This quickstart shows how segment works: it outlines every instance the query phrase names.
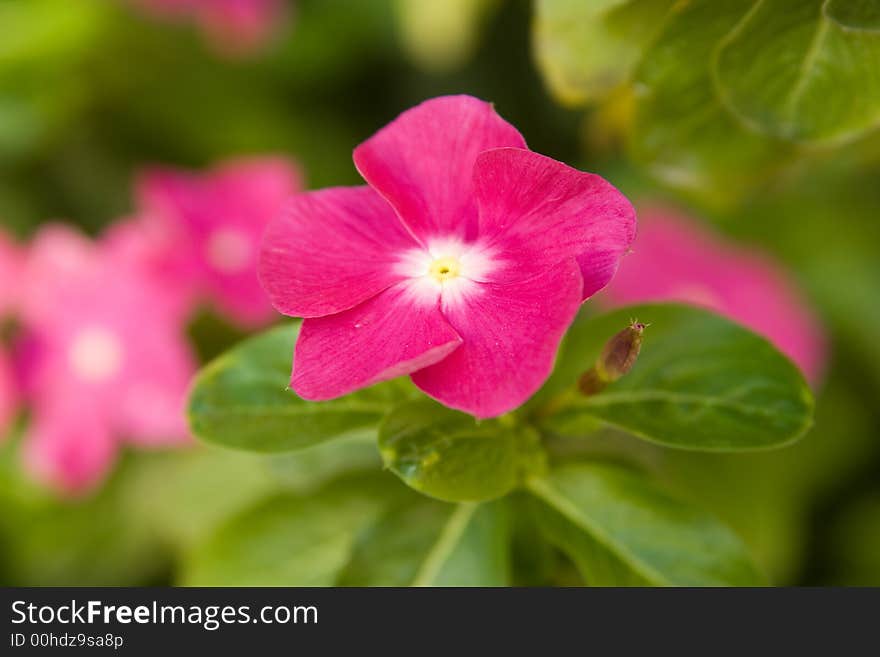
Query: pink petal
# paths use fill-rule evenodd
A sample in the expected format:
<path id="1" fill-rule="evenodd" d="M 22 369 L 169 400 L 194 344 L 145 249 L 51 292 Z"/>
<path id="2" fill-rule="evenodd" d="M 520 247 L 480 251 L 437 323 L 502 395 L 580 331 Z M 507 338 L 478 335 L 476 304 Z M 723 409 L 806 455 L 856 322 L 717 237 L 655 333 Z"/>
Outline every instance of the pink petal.
<path id="1" fill-rule="evenodd" d="M 290 316 L 317 317 L 337 313 L 353 307 L 401 280 L 402 276 L 395 272 L 395 265 L 401 254 L 416 247 L 416 242 L 405 232 L 388 203 L 368 186 L 348 188 L 334 188 L 298 195 L 290 199 L 281 216 L 271 223 L 265 234 L 260 262 L 260 279 L 272 302 L 279 311 Z"/>
<path id="2" fill-rule="evenodd" d="M 159 446 L 186 443 L 189 437 L 185 416 L 186 395 L 195 369 L 194 358 L 185 342 L 174 332 L 155 326 L 150 332 L 140 335 L 136 348 L 132 349 L 124 373 L 125 383 L 116 392 L 112 407 L 114 414 L 114 424 L 121 437 L 133 444 L 144 446 Z"/>
<path id="3" fill-rule="evenodd" d="M 405 112 L 354 150 L 354 163 L 366 181 L 389 201 L 415 236 L 423 242 L 435 236 L 469 239 L 475 236 L 477 212 L 473 191 L 473 166 L 479 153 L 488 149 L 508 146 L 526 148 L 525 141 L 518 131 L 495 112 L 492 105 L 472 97 L 463 95 L 441 97 L 429 100 Z"/>
<path id="4" fill-rule="evenodd" d="M 478 156 L 474 171 L 479 210 L 479 237 L 506 254 L 509 265 L 503 274 L 523 278 L 534 275 L 563 260 L 574 257 L 580 265 L 584 282 L 583 299 L 587 298 L 606 285 L 614 275 L 619 260 L 627 251 L 635 236 L 635 212 L 629 201 L 613 186 L 598 175 L 581 172 L 553 159 L 527 150 L 504 148 L 487 151 Z"/>
<path id="5" fill-rule="evenodd" d="M 196 174 L 167 167 L 151 167 L 140 172 L 135 183 L 135 194 L 139 207 L 151 215 L 162 218 L 172 217 L 167 229 L 174 229 L 176 224 L 186 225 L 192 223 L 209 223 L 212 219 L 199 211 L 206 186 Z"/>
<path id="6" fill-rule="evenodd" d="M 64 400 L 59 400 L 50 407 L 43 408 L 35 419 L 24 444 L 24 455 L 26 466 L 36 478 L 68 495 L 79 495 L 93 489 L 107 474 L 116 458 L 117 446 L 108 429 L 97 414 L 87 407 L 75 407 Z"/>
<path id="7" fill-rule="evenodd" d="M 84 235 L 63 224 L 47 224 L 42 227 L 32 240 L 21 274 L 21 285 L 28 292 L 19 298 L 19 309 L 25 322 L 31 325 L 44 325 L 59 320 L 58 314 L 76 314 L 77 309 L 62 301 L 87 278 L 93 277 L 98 270 L 98 256 L 93 244 Z"/>
<path id="8" fill-rule="evenodd" d="M 298 168 L 287 160 L 277 157 L 257 157 L 229 161 L 204 174 L 162 168 L 150 169 L 140 175 L 138 195 L 144 220 L 158 225 L 154 232 L 166 235 L 165 242 L 174 246 L 167 253 L 165 269 L 178 273 L 183 280 L 192 279 L 199 294 L 214 305 L 227 318 L 248 328 L 265 323 L 276 316 L 258 280 L 257 269 L 262 235 L 269 222 L 278 215 L 286 199 L 300 190 L 302 183 Z"/>
<path id="9" fill-rule="evenodd" d="M 118 267 L 134 267 L 142 271 L 164 290 L 161 301 L 169 314 L 185 322 L 196 306 L 196 274 L 191 263 L 180 257 L 180 245 L 164 227 L 164 223 L 155 221 L 148 217 L 136 217 L 118 221 L 110 226 L 102 236 L 101 240 L 108 257 L 118 263 Z"/>
<path id="10" fill-rule="evenodd" d="M 208 176 L 212 193 L 220 196 L 223 204 L 231 204 L 236 209 L 245 210 L 252 215 L 269 220 L 275 216 L 285 201 L 293 194 L 303 189 L 303 176 L 299 167 L 287 158 L 276 156 L 261 156 L 228 160 L 220 165 Z"/>
<path id="11" fill-rule="evenodd" d="M 439 361 L 455 350 L 461 343 L 461 338 L 443 317 L 435 303 L 426 303 L 415 295 L 407 283 L 401 283 L 382 292 L 357 307 L 336 315 L 304 320 L 295 349 L 292 388 L 306 400 L 324 400 L 337 397 L 362 387 L 410 373 Z"/>
<path id="12" fill-rule="evenodd" d="M 570 258 L 539 276 L 506 284 L 487 283 L 480 285 L 480 291 L 457 303 L 444 307 L 444 314 L 463 339 L 463 344 L 443 360 L 413 374 L 412 379 L 419 388 L 446 405 L 483 418 L 493 417 L 515 409 L 536 392 L 551 372 L 559 342 L 578 311 L 581 301 L 582 282 L 578 265 Z"/>
<path id="13" fill-rule="evenodd" d="M 7 435 L 8 431 L 17 411 L 19 392 L 16 383 L 12 365 L 2 348 L 0 348 L 0 443 Z"/>

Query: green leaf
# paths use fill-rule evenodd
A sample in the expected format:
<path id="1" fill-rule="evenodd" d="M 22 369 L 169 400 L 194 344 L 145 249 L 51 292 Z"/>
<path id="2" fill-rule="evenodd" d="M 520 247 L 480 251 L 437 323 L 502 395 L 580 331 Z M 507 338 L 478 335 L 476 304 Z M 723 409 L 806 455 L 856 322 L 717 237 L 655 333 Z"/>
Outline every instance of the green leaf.
<path id="1" fill-rule="evenodd" d="M 265 457 L 200 445 L 194 449 L 139 455 L 137 466 L 129 474 L 123 486 L 127 513 L 149 525 L 152 534 L 182 552 L 201 541 L 225 520 L 276 491 L 278 487 L 267 470 Z"/>
<path id="2" fill-rule="evenodd" d="M 674 0 L 602 0 L 587 2 L 580 0 L 540 0 L 536 3 L 533 27 L 534 47 L 538 64 L 552 92 L 566 105 L 580 105 L 601 99 L 619 85 L 627 81 L 638 60 L 644 46 L 659 29 Z"/>
<path id="3" fill-rule="evenodd" d="M 510 583 L 509 526 L 506 506 L 501 501 L 484 504 L 467 503 L 451 505 L 422 498 L 401 508 L 392 509 L 362 537 L 355 549 L 352 559 L 338 583 L 344 586 L 504 586 Z"/>
<path id="4" fill-rule="evenodd" d="M 843 29 L 880 32 L 880 4 L 875 0 L 827 0 L 823 5 L 823 12 L 827 18 L 835 22 Z"/>
<path id="5" fill-rule="evenodd" d="M 448 501 L 481 501 L 503 496 L 519 484 L 524 474 L 542 466 L 543 459 L 538 436 L 534 430 L 497 420 L 479 421 L 468 415 L 448 409 L 432 401 L 420 400 L 405 403 L 395 408 L 382 423 L 379 432 L 379 447 L 385 465 L 412 488 L 429 496 Z"/>
<path id="6" fill-rule="evenodd" d="M 356 536 L 378 518 L 388 498 L 378 480 L 364 478 L 336 482 L 316 493 L 307 495 L 283 494 L 275 496 L 240 514 L 222 526 L 190 555 L 182 580 L 185 585 L 202 586 L 331 586 L 350 557 Z"/>
<path id="7" fill-rule="evenodd" d="M 371 470 L 375 472 L 382 470 L 382 462 L 375 443 L 375 436 L 353 436 L 319 444 L 305 449 L 271 456 L 267 458 L 268 472 L 287 489 L 302 492 L 310 491 L 342 475 Z"/>
<path id="8" fill-rule="evenodd" d="M 537 515 L 542 530 L 548 539 L 569 555 L 576 564 L 587 584 L 600 586 L 645 585 L 690 586 L 750 586 L 762 584 L 763 580 L 751 562 L 743 544 L 734 534 L 708 514 L 685 505 L 656 488 L 642 475 L 618 466 L 595 464 L 571 464 L 553 472 L 545 479 L 531 480 L 529 488 L 537 500 Z"/>
<path id="9" fill-rule="evenodd" d="M 297 322 L 275 328 L 244 342 L 210 364 L 197 376 L 189 402 L 189 420 L 193 433 L 205 441 L 229 447 L 260 452 L 280 452 L 301 449 L 332 439 L 357 435 L 372 435 L 390 405 L 407 397 L 408 381 L 399 380 L 383 383 L 339 399 L 323 402 L 307 402 L 288 389 L 293 349 L 299 329 Z"/>
<path id="10" fill-rule="evenodd" d="M 777 0 L 773 2 L 756 2 L 720 43 L 714 60 L 713 73 L 719 96 L 733 114 L 755 130 L 786 139 L 801 141 L 836 140 L 853 137 L 875 126 L 880 118 L 880 36 L 875 31 L 879 3 L 862 4 L 836 3 L 830 7 L 830 15 L 822 9 L 827 3 L 823 0 Z M 842 24 L 830 16 L 840 17 Z M 875 27 L 862 30 L 863 25 Z"/>
<path id="11" fill-rule="evenodd" d="M 646 51 L 635 75 L 635 111 L 629 139 L 629 149 L 633 158 L 648 168 L 652 174 L 670 184 L 701 193 L 734 198 L 784 164 L 791 157 L 790 146 L 747 129 L 724 106 L 713 85 L 710 63 L 718 44 L 754 4 L 754 0 L 695 0 L 688 3 L 679 3 L 661 34 Z"/>
<path id="12" fill-rule="evenodd" d="M 711 451 L 728 451 L 774 447 L 788 443 L 802 436 L 812 423 L 813 397 L 798 368 L 763 338 L 733 322 L 702 309 L 672 304 L 635 306 L 576 322 L 565 339 L 553 377 L 536 401 L 544 405 L 535 411 L 543 428 L 564 435 L 582 435 L 593 430 L 597 419 L 644 439 L 670 447 Z M 571 395 L 559 409 L 552 398 L 560 391 L 573 387 L 579 374 L 592 365 L 606 340 L 634 318 L 649 325 L 645 331 L 641 353 L 632 370 L 601 393 L 590 397 Z"/>

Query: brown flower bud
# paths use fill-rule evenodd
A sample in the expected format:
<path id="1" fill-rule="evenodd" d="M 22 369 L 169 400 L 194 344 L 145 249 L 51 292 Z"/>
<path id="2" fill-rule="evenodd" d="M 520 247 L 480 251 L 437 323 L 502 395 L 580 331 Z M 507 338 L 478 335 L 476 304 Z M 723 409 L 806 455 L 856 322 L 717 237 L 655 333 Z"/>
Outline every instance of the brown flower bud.
<path id="1" fill-rule="evenodd" d="M 602 391 L 608 384 L 617 380 L 625 374 L 633 367 L 640 351 L 645 324 L 633 320 L 630 325 L 613 336 L 605 345 L 594 366 L 583 374 L 578 381 L 578 387 L 583 395 L 592 395 Z"/>

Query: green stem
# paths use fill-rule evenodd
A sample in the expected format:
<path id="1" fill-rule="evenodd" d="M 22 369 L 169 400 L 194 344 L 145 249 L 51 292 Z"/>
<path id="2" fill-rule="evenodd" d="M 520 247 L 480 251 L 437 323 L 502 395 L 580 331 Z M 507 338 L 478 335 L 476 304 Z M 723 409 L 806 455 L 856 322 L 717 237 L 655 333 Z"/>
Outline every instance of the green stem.
<path id="1" fill-rule="evenodd" d="M 581 396 L 576 387 L 572 386 L 549 400 L 544 404 L 535 410 L 534 415 L 535 419 L 539 420 L 551 416 L 568 407 L 574 404 Z"/>

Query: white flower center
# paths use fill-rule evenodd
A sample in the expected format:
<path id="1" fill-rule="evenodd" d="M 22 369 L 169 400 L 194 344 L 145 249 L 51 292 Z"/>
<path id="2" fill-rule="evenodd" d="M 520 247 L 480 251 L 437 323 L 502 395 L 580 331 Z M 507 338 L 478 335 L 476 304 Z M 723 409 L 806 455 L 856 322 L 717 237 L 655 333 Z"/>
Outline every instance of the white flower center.
<path id="1" fill-rule="evenodd" d="M 251 243 L 247 236 L 240 231 L 228 228 L 222 228 L 213 232 L 209 238 L 207 245 L 207 256 L 210 263 L 214 268 L 224 273 L 232 274 L 241 272 L 246 269 L 251 259 Z"/>
<path id="2" fill-rule="evenodd" d="M 456 302 L 469 295 L 479 292 L 479 283 L 485 281 L 488 274 L 495 269 L 497 264 L 488 250 L 474 244 L 466 244 L 456 239 L 437 239 L 429 242 L 427 249 L 414 249 L 403 254 L 398 264 L 398 272 L 412 280 L 411 289 L 417 297 L 427 303 L 436 302 L 438 295 L 444 305 Z"/>
<path id="3" fill-rule="evenodd" d="M 114 333 L 102 327 L 92 327 L 83 330 L 75 337 L 68 351 L 68 361 L 75 375 L 84 382 L 93 383 L 103 382 L 115 376 L 120 370 L 123 362 L 124 352 L 121 342 Z"/>

